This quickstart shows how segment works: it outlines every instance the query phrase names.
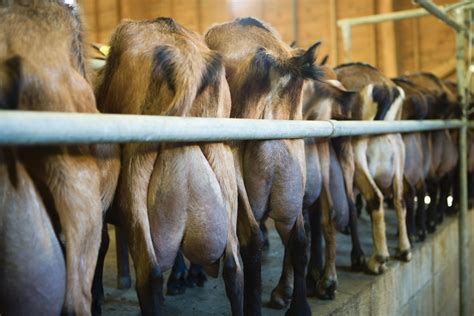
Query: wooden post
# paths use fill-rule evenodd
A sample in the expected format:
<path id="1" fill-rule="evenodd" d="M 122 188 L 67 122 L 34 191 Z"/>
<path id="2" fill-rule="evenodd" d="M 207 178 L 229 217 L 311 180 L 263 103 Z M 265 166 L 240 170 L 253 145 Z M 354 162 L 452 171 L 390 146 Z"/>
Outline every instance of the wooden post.
<path id="1" fill-rule="evenodd" d="M 337 5 L 336 0 L 330 0 L 329 5 L 329 28 L 331 36 L 330 43 L 331 41 L 330 56 L 330 61 L 331 59 L 333 65 L 337 65 L 338 63 L 338 49 L 337 26 Z"/>
<path id="2" fill-rule="evenodd" d="M 377 44 L 377 59 L 382 72 L 389 77 L 394 77 L 398 75 L 397 48 L 394 22 L 384 22 L 376 27 Z M 382 1 L 377 2 L 376 10 L 378 14 L 383 13 L 388 13 L 393 11 L 393 0 Z"/>

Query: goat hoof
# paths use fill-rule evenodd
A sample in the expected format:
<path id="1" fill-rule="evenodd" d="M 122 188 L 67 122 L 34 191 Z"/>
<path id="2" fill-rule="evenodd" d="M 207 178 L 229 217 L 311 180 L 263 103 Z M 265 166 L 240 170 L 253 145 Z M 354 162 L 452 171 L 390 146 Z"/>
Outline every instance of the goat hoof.
<path id="1" fill-rule="evenodd" d="M 193 269 L 189 269 L 187 279 L 187 286 L 192 288 L 193 287 L 197 286 L 198 287 L 203 287 L 205 283 L 206 281 L 207 283 L 207 277 L 203 269 L 201 268 L 195 270 Z"/>
<path id="2" fill-rule="evenodd" d="M 395 257 L 400 260 L 405 262 L 409 262 L 411 260 L 412 256 L 411 250 L 409 249 L 401 251 L 402 250 L 397 249 Z"/>
<path id="3" fill-rule="evenodd" d="M 368 260 L 367 264 L 367 268 L 369 273 L 377 275 L 384 273 L 387 268 L 387 266 L 383 263 L 378 260 L 374 257 L 372 257 Z"/>
<path id="4" fill-rule="evenodd" d="M 272 292 L 271 294 L 270 307 L 276 309 L 281 309 L 286 308 L 291 301 L 291 298 L 293 290 L 291 287 L 283 287 L 277 286 Z"/>
<path id="5" fill-rule="evenodd" d="M 120 289 L 127 289 L 131 288 L 132 283 L 131 278 L 130 276 L 119 276 L 117 280 L 117 288 Z"/>
<path id="6" fill-rule="evenodd" d="M 446 215 L 450 216 L 454 216 L 459 212 L 459 208 L 456 204 L 455 206 L 450 207 L 446 209 L 445 214 L 446 212 Z"/>
<path id="7" fill-rule="evenodd" d="M 102 298 L 98 300 L 93 300 L 91 306 L 91 315 L 94 316 L 98 316 L 102 315 L 102 311 L 101 307 L 103 302 L 103 298 Z"/>
<path id="8" fill-rule="evenodd" d="M 317 294 L 316 288 L 317 284 L 317 282 L 310 273 L 307 273 L 306 280 L 306 291 L 307 297 L 309 297 L 316 296 Z"/>
<path id="9" fill-rule="evenodd" d="M 303 306 L 293 306 L 293 305 L 286 311 L 285 316 L 308 316 L 312 315 L 310 307 L 308 303 L 307 302 L 303 302 L 305 303 L 301 305 Z"/>
<path id="10" fill-rule="evenodd" d="M 186 287 L 187 283 L 184 277 L 185 276 L 176 276 L 170 275 L 167 285 L 167 290 L 166 294 L 170 296 L 174 296 L 184 294 L 186 290 Z"/>
<path id="11" fill-rule="evenodd" d="M 418 236 L 417 240 L 418 242 L 422 242 L 425 241 L 427 233 L 426 230 L 421 230 L 418 232 Z"/>
<path id="12" fill-rule="evenodd" d="M 364 255 L 363 254 L 359 256 L 355 256 L 351 257 L 351 267 L 352 271 L 358 272 L 363 271 L 366 266 L 366 260 Z"/>
<path id="13" fill-rule="evenodd" d="M 376 255 L 375 258 L 375 260 L 382 264 L 388 262 L 389 258 L 389 255 Z"/>
<path id="14" fill-rule="evenodd" d="M 327 278 L 325 277 L 319 282 L 317 295 L 319 299 L 326 300 L 334 300 L 335 298 L 335 294 L 337 286 L 337 281 L 335 278 L 331 277 L 332 278 Z"/>
<path id="15" fill-rule="evenodd" d="M 436 230 L 436 223 L 433 221 L 431 221 L 427 223 L 427 229 L 429 233 L 434 233 Z"/>
<path id="16" fill-rule="evenodd" d="M 442 223 L 444 219 L 444 215 L 439 215 L 437 219 L 436 224 L 438 225 Z"/>

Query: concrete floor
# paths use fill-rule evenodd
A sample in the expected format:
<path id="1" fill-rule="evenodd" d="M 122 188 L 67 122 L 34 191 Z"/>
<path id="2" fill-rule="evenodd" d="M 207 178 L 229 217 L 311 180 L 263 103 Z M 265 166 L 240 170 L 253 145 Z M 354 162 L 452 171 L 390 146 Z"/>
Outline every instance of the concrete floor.
<path id="1" fill-rule="evenodd" d="M 183 296 L 166 296 L 164 310 L 167 315 L 230 315 L 230 307 L 225 294 L 223 281 L 221 277 L 215 279 L 210 278 L 203 288 L 189 288 Z M 337 265 L 339 285 L 335 301 L 322 301 L 315 298 L 308 298 L 313 312 L 322 315 L 328 315 L 338 310 L 356 294 L 381 277 L 352 272 L 350 268 L 350 253 L 351 247 L 350 236 L 339 234 L 337 240 Z M 110 229 L 111 237 L 111 244 L 106 260 L 104 282 L 106 295 L 103 310 L 103 315 L 138 315 L 140 311 L 136 294 L 134 289 L 124 290 L 115 289 L 116 281 L 115 248 L 113 230 Z M 270 220 L 269 227 L 270 249 L 264 254 L 264 264 L 262 268 L 263 277 L 263 292 L 262 301 L 264 305 L 268 303 L 271 291 L 278 281 L 281 271 L 283 248 Z M 372 248 L 370 222 L 368 216 L 364 214 L 360 220 L 360 235 L 363 249 L 366 255 L 370 254 Z M 396 222 L 395 213 L 390 210 L 386 212 L 387 230 L 387 237 L 389 244 L 389 250 L 391 255 L 395 254 L 396 240 Z M 263 307 L 262 315 L 283 315 L 285 310 L 275 310 Z M 400 264 L 391 260 L 389 267 Z M 414 257 L 416 256 L 419 245 L 415 245 Z"/>

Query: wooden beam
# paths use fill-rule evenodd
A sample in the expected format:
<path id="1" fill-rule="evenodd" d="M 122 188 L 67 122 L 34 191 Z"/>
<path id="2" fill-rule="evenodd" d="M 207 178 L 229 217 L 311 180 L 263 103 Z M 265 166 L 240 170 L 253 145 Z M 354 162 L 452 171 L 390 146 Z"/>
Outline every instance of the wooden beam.
<path id="1" fill-rule="evenodd" d="M 377 25 L 376 30 L 377 44 L 377 57 L 378 65 L 386 76 L 390 77 L 394 77 L 398 75 L 398 65 L 397 58 L 398 54 L 397 50 L 396 39 L 395 26 L 394 22 L 385 22 Z M 393 12 L 394 4 L 394 0 L 385 0 L 383 1 L 376 1 L 376 10 L 378 14 Z"/>
<path id="2" fill-rule="evenodd" d="M 413 49 L 414 67 L 417 72 L 421 69 L 420 58 L 420 41 L 421 39 L 419 35 L 420 35 L 419 24 L 419 19 L 413 19 L 412 23 L 413 29 Z"/>
<path id="3" fill-rule="evenodd" d="M 330 40 L 331 44 L 330 53 L 329 59 L 334 66 L 338 64 L 338 42 L 337 33 L 338 29 L 337 24 L 337 4 L 336 0 L 330 0 L 329 3 L 329 28 L 331 36 Z"/>

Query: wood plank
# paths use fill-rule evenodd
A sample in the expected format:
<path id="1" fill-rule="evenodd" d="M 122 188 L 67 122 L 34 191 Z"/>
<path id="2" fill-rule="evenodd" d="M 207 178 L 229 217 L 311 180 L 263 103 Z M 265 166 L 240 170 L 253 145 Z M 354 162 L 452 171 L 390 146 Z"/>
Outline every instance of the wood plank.
<path id="1" fill-rule="evenodd" d="M 384 22 L 376 26 L 377 48 L 377 65 L 384 74 L 389 77 L 395 77 L 398 73 L 398 65 L 397 61 L 398 51 L 396 43 L 395 27 L 394 22 Z M 393 10 L 393 0 L 384 0 L 386 1 L 381 1 L 376 4 L 376 8 L 377 14 L 392 12 Z"/>

